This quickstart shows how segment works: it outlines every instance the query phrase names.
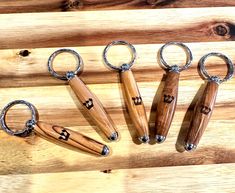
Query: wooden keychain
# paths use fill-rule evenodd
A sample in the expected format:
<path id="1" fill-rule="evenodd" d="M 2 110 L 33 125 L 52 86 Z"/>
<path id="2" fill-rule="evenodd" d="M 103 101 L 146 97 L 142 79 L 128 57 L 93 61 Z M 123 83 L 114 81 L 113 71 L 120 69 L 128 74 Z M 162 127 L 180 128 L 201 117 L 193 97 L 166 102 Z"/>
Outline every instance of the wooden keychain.
<path id="1" fill-rule="evenodd" d="M 180 72 L 186 69 L 190 66 L 193 59 L 192 54 L 190 50 L 185 44 L 178 42 L 169 42 L 161 47 L 159 51 L 160 59 L 162 66 L 166 71 L 166 76 L 165 83 L 161 96 L 160 100 L 157 105 L 156 117 L 155 128 L 156 132 L 156 136 L 155 139 L 157 143 L 161 143 L 165 141 L 167 135 L 173 119 L 176 108 L 178 95 L 178 87 Z M 174 65 L 169 65 L 165 60 L 163 56 L 163 50 L 170 45 L 175 45 L 180 47 L 183 48 L 187 55 L 186 63 L 184 66 Z"/>
<path id="2" fill-rule="evenodd" d="M 121 83 L 123 84 L 125 97 L 128 110 L 132 121 L 136 129 L 138 137 L 141 142 L 146 143 L 149 141 L 149 131 L 147 118 L 145 108 L 136 82 L 132 72 L 131 70 L 131 66 L 132 66 L 136 58 L 136 50 L 133 45 L 127 42 L 123 41 L 114 41 L 109 44 L 108 44 L 104 50 L 103 54 L 103 58 L 106 65 L 115 70 L 119 71 L 120 75 Z M 115 45 L 125 45 L 129 47 L 132 52 L 132 58 L 131 62 L 123 64 L 119 67 L 113 65 L 108 61 L 107 57 L 107 53 L 110 48 Z"/>
<path id="3" fill-rule="evenodd" d="M 56 51 L 49 57 L 48 64 L 48 69 L 51 74 L 55 77 L 62 80 L 67 80 L 69 84 L 75 93 L 78 99 L 84 108 L 85 110 L 90 116 L 94 122 L 103 132 L 110 141 L 114 141 L 118 139 L 118 133 L 115 126 L 113 122 L 106 112 L 102 104 L 99 100 L 89 89 L 77 75 L 80 70 L 83 63 L 82 59 L 79 54 L 75 51 L 70 49 L 60 49 Z M 77 60 L 77 67 L 75 71 L 71 71 L 67 72 L 65 76 L 61 75 L 60 75 L 54 71 L 53 66 L 53 62 L 56 56 L 64 52 L 72 54 Z"/>
<path id="4" fill-rule="evenodd" d="M 38 120 L 38 116 L 36 108 L 30 103 L 26 101 L 22 100 L 15 100 L 6 105 L 3 109 L 1 113 L 0 121 L 2 129 L 11 135 L 21 137 L 25 137 L 29 136 L 32 132 L 33 131 L 38 135 L 48 140 L 53 142 L 54 141 L 72 148 L 74 149 L 78 149 L 89 153 L 101 156 L 107 156 L 109 153 L 109 148 L 105 145 L 79 133 L 63 127 L 46 123 Z M 14 131 L 7 126 L 6 121 L 6 117 L 8 110 L 12 107 L 17 104 L 21 104 L 25 105 L 30 109 L 31 113 L 31 119 L 26 122 L 25 127 L 24 129 L 16 131 Z"/>
<path id="5" fill-rule="evenodd" d="M 218 89 L 220 84 L 232 78 L 234 73 L 234 66 L 232 61 L 226 56 L 220 53 L 218 53 L 212 52 L 202 57 L 199 62 L 199 66 L 200 72 L 205 79 L 206 77 L 207 81 L 206 86 L 204 91 L 202 95 L 195 105 L 193 114 L 189 129 L 187 136 L 185 140 L 185 150 L 190 151 L 195 150 L 208 124 L 212 114 L 216 100 Z M 228 72 L 224 79 L 219 78 L 221 77 L 216 76 L 212 76 L 208 74 L 204 65 L 207 58 L 213 56 L 221 58 L 226 62 L 228 68 Z"/>

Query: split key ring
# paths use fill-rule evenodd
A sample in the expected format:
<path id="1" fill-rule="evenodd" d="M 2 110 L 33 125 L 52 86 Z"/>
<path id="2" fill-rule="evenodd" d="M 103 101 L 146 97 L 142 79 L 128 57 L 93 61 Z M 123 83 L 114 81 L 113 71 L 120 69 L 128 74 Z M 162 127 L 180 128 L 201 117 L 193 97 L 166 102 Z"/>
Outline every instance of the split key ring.
<path id="1" fill-rule="evenodd" d="M 70 49 L 63 48 L 56 51 L 49 57 L 48 62 L 48 70 L 51 74 L 53 76 L 56 78 L 63 80 L 69 80 L 74 77 L 74 76 L 78 74 L 78 73 L 81 69 L 82 64 L 83 66 L 83 61 L 80 55 L 75 51 L 71 49 Z M 53 64 L 55 57 L 62 53 L 69 53 L 73 55 L 75 57 L 76 61 L 76 67 L 74 71 L 68 71 L 65 75 L 61 75 L 56 72 L 53 68 Z"/>
<path id="2" fill-rule="evenodd" d="M 136 51 L 135 47 L 131 44 L 125 41 L 121 40 L 118 40 L 114 41 L 108 44 L 105 48 L 103 52 L 103 57 L 104 61 L 109 67 L 113 69 L 122 72 L 120 71 L 125 71 L 129 70 L 134 63 L 136 59 Z M 116 45 L 124 45 L 128 47 L 131 51 L 132 57 L 131 61 L 129 63 L 125 63 L 120 66 L 116 66 L 111 64 L 108 60 L 107 55 L 108 52 L 111 47 L 115 46 Z"/>
<path id="3" fill-rule="evenodd" d="M 207 54 L 200 59 L 199 64 L 200 71 L 203 76 L 209 81 L 214 81 L 219 84 L 220 84 L 232 78 L 234 73 L 234 66 L 232 61 L 225 55 L 220 53 L 214 52 Z M 227 65 L 228 69 L 227 75 L 222 79 L 218 76 L 210 76 L 205 67 L 205 63 L 207 59 L 208 58 L 212 56 L 218 57 L 224 60 Z"/>
<path id="4" fill-rule="evenodd" d="M 165 44 L 160 48 L 159 52 L 160 56 L 160 61 L 164 68 L 168 70 L 169 71 L 173 71 L 180 72 L 187 69 L 191 65 L 193 58 L 191 50 L 184 44 L 180 42 L 169 42 Z M 186 62 L 184 66 L 174 65 L 172 65 L 172 66 L 167 63 L 163 56 L 163 51 L 164 51 L 166 47 L 171 46 L 171 45 L 175 45 L 180 47 L 183 48 L 186 53 Z"/>
<path id="5" fill-rule="evenodd" d="M 34 128 L 36 124 L 37 120 L 37 112 L 35 107 L 30 103 L 26 101 L 22 100 L 17 100 L 7 104 L 3 109 L 1 113 L 0 120 L 3 131 L 4 130 L 9 134 L 15 136 L 21 137 L 25 137 L 29 135 L 31 135 L 30 134 Z M 27 106 L 31 112 L 31 119 L 26 122 L 25 127 L 26 128 L 17 131 L 13 131 L 12 129 L 8 127 L 5 120 L 7 113 L 9 109 L 18 104 L 22 104 Z"/>

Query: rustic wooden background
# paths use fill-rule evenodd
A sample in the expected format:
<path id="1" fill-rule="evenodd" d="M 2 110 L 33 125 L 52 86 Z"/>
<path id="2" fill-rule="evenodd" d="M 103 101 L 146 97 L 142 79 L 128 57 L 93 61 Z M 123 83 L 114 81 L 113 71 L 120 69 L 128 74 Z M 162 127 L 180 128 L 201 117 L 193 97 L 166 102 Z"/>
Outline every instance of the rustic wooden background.
<path id="1" fill-rule="evenodd" d="M 93 0 L 53 0 L 49 1 L 21 0 L 0 1 L 0 109 L 14 99 L 24 99 L 34 104 L 40 113 L 40 120 L 68 127 L 86 134 L 109 145 L 113 152 L 108 158 L 100 158 L 79 152 L 69 150 L 34 136 L 23 139 L 10 136 L 0 129 L 0 192 L 6 193 L 63 192 L 136 192 L 140 193 L 147 192 L 235 192 L 235 79 L 220 85 L 216 106 L 211 120 L 197 150 L 191 153 L 184 152 L 182 148 L 182 140 L 187 130 L 191 113 L 194 105 L 203 90 L 204 82 L 198 74 L 197 67 L 198 60 L 205 54 L 211 51 L 217 51 L 226 54 L 235 62 L 235 10 L 235 0 L 197 0 L 180 0 L 176 1 L 168 0 L 103 0 L 99 1 Z M 122 90 L 117 73 L 109 70 L 104 66 L 101 54 L 106 44 L 115 39 L 125 39 L 136 46 L 138 57 L 133 67 L 133 71 L 145 104 L 151 128 L 154 124 L 156 103 L 164 83 L 163 71 L 160 67 L 157 58 L 157 52 L 162 45 L 169 41 L 181 41 L 186 43 L 193 52 L 194 58 L 192 66 L 181 74 L 179 88 L 179 96 L 177 110 L 166 142 L 160 145 L 153 143 L 139 145 L 135 138 L 135 133 L 123 101 Z M 46 64 L 49 55 L 59 47 L 72 47 L 80 53 L 84 61 L 84 70 L 80 77 L 99 98 L 117 126 L 121 134 L 120 142 L 108 143 L 88 117 L 84 116 L 82 108 L 69 86 L 64 82 L 51 77 L 47 70 Z M 8 120 L 11 125 L 18 126 L 22 124 L 28 114 L 27 110 L 14 108 L 9 115 Z M 208 68 L 211 73 L 222 75 L 226 74 L 226 68 L 222 61 L 212 57 L 208 62 Z M 173 63 L 182 62 L 181 50 L 175 47 L 168 50 L 167 59 Z M 128 59 L 126 50 L 119 47 L 110 55 L 111 61 Z M 68 55 L 58 58 L 57 63 L 64 64 L 59 66 L 58 70 L 65 71 L 73 61 Z"/>

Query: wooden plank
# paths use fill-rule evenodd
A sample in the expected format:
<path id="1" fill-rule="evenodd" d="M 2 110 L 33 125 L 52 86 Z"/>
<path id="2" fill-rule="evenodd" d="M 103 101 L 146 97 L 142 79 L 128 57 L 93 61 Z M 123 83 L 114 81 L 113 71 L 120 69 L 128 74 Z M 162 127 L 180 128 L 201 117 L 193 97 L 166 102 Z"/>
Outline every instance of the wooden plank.
<path id="1" fill-rule="evenodd" d="M 47 67 L 47 62 L 50 55 L 59 48 L 51 48 L 47 49 L 43 48 L 44 49 L 18 49 L 0 50 L 0 61 L 2 65 L 0 65 L 0 87 L 4 88 L 46 86 L 65 85 L 65 82 L 54 78 L 49 74 Z M 80 76 L 83 81 L 88 84 L 118 83 L 119 79 L 116 72 L 109 69 L 104 65 L 102 55 L 105 46 L 90 46 L 88 47 L 78 47 L 70 48 L 77 51 L 83 59 L 84 65 L 84 69 Z M 133 71 L 138 82 L 145 82 L 160 81 L 162 78 L 162 73 L 164 72 L 157 61 L 157 53 L 162 44 L 145 44 L 143 45 L 134 45 L 136 48 L 138 57 L 133 67 Z M 197 64 L 201 57 L 211 51 L 217 51 L 228 55 L 235 63 L 235 44 L 232 40 L 227 42 L 197 43 L 189 43 L 187 44 L 192 51 L 194 59 L 192 65 L 188 70 L 183 72 L 181 79 L 186 80 L 201 80 L 197 72 Z M 68 55 L 64 55 L 63 57 L 58 58 L 56 67 L 61 73 L 74 68 L 74 58 Z M 125 61 L 129 60 L 129 53 L 122 47 L 115 47 L 116 51 L 112 53 L 111 61 L 114 57 L 117 61 Z M 225 72 L 220 70 L 223 63 L 215 58 L 209 60 L 211 64 L 216 61 L 216 65 L 209 66 L 209 68 L 212 73 L 220 73 L 217 75 L 224 75 Z M 184 59 L 184 55 L 181 57 L 181 49 L 177 49 L 173 50 L 169 48 L 172 53 L 169 58 L 172 63 L 179 63 Z M 24 51 L 29 53 L 29 55 L 22 57 L 19 53 Z"/>
<path id="2" fill-rule="evenodd" d="M 218 163 L 230 163 L 235 161 L 234 142 L 234 129 L 235 124 L 234 109 L 234 93 L 228 91 L 234 88 L 234 81 L 233 84 L 221 87 L 217 105 L 214 112 L 212 119 L 201 141 L 197 151 L 191 153 L 185 152 L 181 153 L 177 152 L 182 150 L 183 137 L 188 126 L 189 114 L 184 118 L 187 108 L 187 104 L 183 109 L 180 104 L 178 108 L 166 142 L 160 145 L 151 143 L 153 145 L 138 145 L 134 130 L 126 113 L 123 115 L 121 107 L 114 113 L 107 107 L 108 99 L 112 104 L 117 103 L 117 100 L 104 97 L 104 95 L 99 93 L 106 90 L 100 89 L 96 93 L 102 101 L 118 128 L 121 135 L 121 140 L 116 143 L 108 143 L 113 152 L 111 156 L 106 158 L 99 158 L 76 152 L 57 146 L 38 137 L 32 137 L 24 139 L 13 137 L 1 132 L 1 140 L 0 144 L 1 150 L 0 174 L 19 173 L 33 173 L 67 171 L 88 170 L 99 170 L 144 167 L 167 166 Z M 41 120 L 66 126 L 73 125 L 81 125 L 70 127 L 72 129 L 84 133 L 100 141 L 104 140 L 102 134 L 94 126 L 89 119 L 84 118 L 79 110 L 75 110 L 77 101 L 73 101 L 69 93 L 65 95 L 69 97 L 60 96 L 56 98 L 55 91 L 51 88 L 36 88 L 37 90 L 29 88 L 24 88 L 24 92 L 20 89 L 12 91 L 6 90 L 9 93 L 7 99 L 1 102 L 1 107 L 9 100 L 15 99 L 17 94 L 17 99 L 21 98 L 30 101 L 36 105 L 40 114 Z M 10 117 L 11 121 L 15 120 L 20 121 L 25 113 L 21 111 L 15 111 L 14 117 Z M 149 100 L 146 100 L 146 92 L 143 92 L 143 86 L 141 89 L 145 103 L 151 103 L 152 98 L 149 94 Z M 224 103 L 223 94 L 227 92 L 231 95 L 227 103 Z M 181 86 L 181 89 L 186 89 L 193 94 L 196 94 L 199 85 L 192 90 Z M 150 121 L 151 125 L 153 125 L 155 114 L 153 112 Z M 193 96 L 187 95 L 183 95 L 190 100 Z M 150 113 L 149 105 L 147 105 L 148 117 Z M 40 92 L 40 96 L 34 98 L 36 94 Z M 65 94 L 65 89 L 58 91 Z M 185 91 L 181 90 L 180 97 Z M 175 145 L 178 141 L 177 151 Z M 60 106 L 58 110 L 58 103 Z M 181 98 L 181 104 L 183 99 Z M 41 100 L 47 98 L 47 100 Z"/>
<path id="3" fill-rule="evenodd" d="M 234 79 L 220 86 L 216 106 L 210 123 L 196 151 L 192 153 L 182 152 L 182 142 L 188 126 L 193 104 L 200 95 L 204 81 L 199 77 L 196 66 L 200 57 L 210 51 L 219 51 L 229 55 L 234 60 L 234 42 L 219 42 L 215 43 L 193 43 L 188 45 L 193 51 L 195 59 L 192 67 L 186 71 L 182 72 L 180 79 L 178 106 L 169 135 L 165 143 L 159 145 L 155 143 L 138 145 L 134 130 L 124 104 L 121 87 L 115 74 L 111 73 L 106 77 L 101 77 L 110 70 L 103 66 L 100 54 L 103 46 L 75 48 L 83 53 L 86 64 L 84 70 L 88 72 L 81 78 L 90 83 L 89 87 L 99 98 L 115 123 L 121 134 L 121 140 L 116 143 L 107 143 L 113 151 L 111 156 L 106 158 L 99 158 L 65 149 L 35 136 L 23 139 L 10 136 L 0 131 L 0 145 L 1 149 L 0 156 L 0 174 L 11 174 L 73 171 L 88 170 L 101 170 L 146 167 L 190 165 L 221 163 L 235 163 L 235 142 L 234 135 L 235 117 L 234 113 L 235 101 Z M 33 49 L 28 57 L 21 58 L 16 54 L 20 50 L 4 50 L 0 52 L 1 64 L 1 82 L 7 80 L 7 87 L 0 89 L 0 108 L 13 99 L 24 99 L 30 101 L 37 107 L 40 114 L 40 120 L 68 127 L 88 135 L 100 141 L 104 140 L 103 136 L 87 116 L 83 114 L 82 108 L 71 89 L 60 80 L 48 81 L 51 76 L 46 75 L 47 79 L 34 83 L 29 87 L 30 79 L 25 78 L 28 74 L 33 77 L 42 74 L 46 74 L 46 60 L 53 49 Z M 160 68 L 156 61 L 156 52 L 161 45 L 137 45 L 139 56 L 137 62 L 133 67 L 147 112 L 150 125 L 154 126 L 156 101 L 159 96 L 164 81 L 161 81 L 164 72 Z M 208 65 L 209 71 L 221 75 L 226 73 L 222 62 L 213 58 Z M 22 122 L 28 111 L 14 110 L 9 119 L 9 124 Z M 174 64 L 183 60 L 177 48 L 168 59 Z M 117 47 L 118 55 L 112 55 L 111 60 L 120 58 L 126 52 Z M 9 80 L 13 78 L 18 76 L 22 86 Z M 57 62 L 66 62 L 66 59 L 60 58 Z M 146 69 L 144 77 L 141 73 L 142 69 Z M 63 66 L 60 70 L 66 70 Z M 68 58 L 68 62 L 73 61 Z"/>
<path id="4" fill-rule="evenodd" d="M 0 176 L 0 190 L 5 193 L 46 193 L 51 192 L 62 193 L 67 192 L 71 193 L 84 192 L 92 192 L 101 193 L 111 191 L 114 193 L 154 193 L 152 192 L 173 193 L 191 192 L 198 193 L 212 193 L 216 192 L 225 193 L 229 193 L 234 192 L 235 187 L 234 183 L 235 173 L 235 164 L 222 164 L 220 165 L 190 166 L 171 167 L 163 168 L 126 169 L 124 170 L 114 170 L 107 173 L 97 171 L 81 172 L 55 173 L 23 175 Z"/>
<path id="5" fill-rule="evenodd" d="M 100 12 L 95 11 L 83 12 L 53 13 L 8 14 L 0 14 L 0 21 L 1 30 L 0 39 L 1 43 L 0 48 L 20 48 L 51 47 L 71 46 L 104 45 L 115 39 L 124 39 L 134 44 L 161 43 L 169 41 L 200 42 L 207 41 L 221 41 L 234 40 L 235 34 L 235 14 L 233 6 L 226 8 L 203 8 L 181 9 L 143 10 L 104 11 Z"/>
<path id="6" fill-rule="evenodd" d="M 0 13 L 12 13 L 35 12 L 41 12 L 64 11 L 72 11 L 95 10 L 104 10 L 108 9 L 112 10 L 123 9 L 144 9 L 167 8 L 175 8 L 210 7 L 220 7 L 235 6 L 235 2 L 232 0 L 216 0 L 212 1 L 208 0 L 202 0 L 198 1 L 190 0 L 180 0 L 176 1 L 168 0 L 113 0 L 103 0 L 99 1 L 95 0 L 52 0 L 48 1 L 44 0 L 39 1 L 33 0 L 14 0 L 8 1 L 4 0 L 0 2 Z"/>

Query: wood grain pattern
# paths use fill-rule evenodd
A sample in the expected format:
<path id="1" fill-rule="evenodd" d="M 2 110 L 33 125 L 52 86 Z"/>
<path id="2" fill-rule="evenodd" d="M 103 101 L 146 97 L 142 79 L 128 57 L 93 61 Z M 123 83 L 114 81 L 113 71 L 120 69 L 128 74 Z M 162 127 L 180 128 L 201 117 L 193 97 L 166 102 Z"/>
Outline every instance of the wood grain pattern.
<path id="1" fill-rule="evenodd" d="M 38 13 L 20 14 L 0 14 L 0 21 L 1 31 L 0 38 L 1 44 L 0 49 L 12 48 L 58 47 L 69 46 L 107 45 L 107 43 L 117 39 L 122 39 L 133 44 L 145 44 L 164 43 L 170 41 L 195 42 L 223 41 L 234 40 L 235 34 L 235 14 L 233 6 L 227 8 L 206 8 L 184 9 L 164 9 L 156 11 L 154 10 L 137 10 L 107 11 L 97 12 L 93 11 L 83 12 L 55 13 L 48 13 L 42 14 Z"/>
<path id="2" fill-rule="evenodd" d="M 0 129 L 0 192 L 8 193 L 63 192 L 134 192 L 226 192 L 234 192 L 235 134 L 234 130 L 235 124 L 235 79 L 221 85 L 218 94 L 213 114 L 198 147 L 197 151 L 191 153 L 184 151 L 184 145 L 196 101 L 202 96 L 204 88 L 204 82 L 198 74 L 197 68 L 199 59 L 210 51 L 216 51 L 228 55 L 235 63 L 235 18 L 234 7 L 223 7 L 215 8 L 215 6 L 234 6 L 234 2 L 219 0 L 212 1 L 206 0 L 195 1 L 191 0 L 166 1 L 162 0 L 150 0 L 146 1 L 138 0 L 105 1 L 85 0 L 81 1 L 73 0 L 66 1 L 58 0 L 45 1 L 23 0 L 11 1 L 0 1 L 0 13 L 24 12 L 59 11 L 75 11 L 77 12 L 44 13 L 0 14 L 0 25 L 1 29 L 0 38 L 0 108 L 6 105 L 9 101 L 17 99 L 24 99 L 34 104 L 40 113 L 40 120 L 65 126 L 76 132 L 83 133 L 97 141 L 105 141 L 103 134 L 86 114 L 84 109 L 69 85 L 59 80 L 53 79 L 48 72 L 46 64 L 49 56 L 58 47 L 74 47 L 81 55 L 85 64 L 83 73 L 79 77 L 98 98 L 118 129 L 121 140 L 117 143 L 108 143 L 111 150 L 109 157 L 92 156 L 83 152 L 77 152 L 54 144 L 35 135 L 25 138 L 11 137 Z M 155 144 L 154 135 L 154 125 L 156 117 L 156 108 L 165 80 L 162 76 L 164 72 L 157 62 L 157 52 L 162 44 L 170 41 L 185 41 L 192 51 L 194 60 L 191 68 L 183 72 L 180 77 L 177 109 L 165 144 Z M 123 39 L 135 45 L 138 54 L 136 63 L 132 69 L 145 105 L 150 131 L 151 140 L 149 144 L 140 144 L 136 142 L 136 131 L 126 109 L 118 74 L 107 69 L 102 60 L 104 45 L 116 39 Z M 211 74 L 222 76 L 227 72 L 222 71 L 224 63 L 214 58 L 210 58 L 207 68 Z M 25 111 L 14 109 L 8 123 L 20 124 L 26 114 Z M 178 50 L 173 50 L 168 59 L 173 64 L 182 62 Z M 142 10 L 88 11 L 79 10 L 106 9 L 134 9 Z M 121 50 L 110 59 L 127 59 Z M 147 8 L 171 8 L 174 7 L 189 7 L 185 9 L 175 9 L 143 10 Z M 59 58 L 59 62 L 71 63 L 71 59 Z M 65 64 L 58 72 L 66 72 Z M 213 8 L 191 8 L 204 6 Z"/>
<path id="3" fill-rule="evenodd" d="M 86 112 L 94 122 L 101 130 L 106 136 L 109 140 L 114 141 L 118 139 L 118 134 L 116 130 L 115 126 L 113 122 L 106 112 L 102 104 L 99 100 L 87 87 L 80 79 L 78 76 L 76 76 L 69 80 L 69 84 L 75 93 L 83 107 Z"/>
<path id="4" fill-rule="evenodd" d="M 90 138 L 79 133 L 66 128 L 38 121 L 34 129 L 35 133 L 42 137 L 55 143 L 59 143 L 66 146 L 66 147 L 71 148 L 75 150 L 82 150 L 82 151 L 101 156 L 108 155 L 109 151 L 108 147 L 105 145 Z"/>
<path id="5" fill-rule="evenodd" d="M 192 150 L 192 147 L 189 146 L 192 144 L 194 149 L 195 148 L 196 148 L 207 126 L 212 114 L 216 100 L 216 98 L 219 86 L 216 82 L 212 81 L 211 81 L 207 83 L 206 87 L 202 96 L 198 101 L 195 107 L 191 122 L 187 136 L 186 140 L 185 140 L 188 147 L 188 150 Z"/>
<path id="6" fill-rule="evenodd" d="M 63 81 L 58 80 L 52 77 L 48 71 L 47 66 L 47 62 L 49 57 L 57 48 L 27 49 L 16 49 L 0 50 L 0 60 L 2 65 L 0 65 L 0 88 L 6 88 L 25 87 L 65 85 L 66 83 Z M 85 65 L 83 71 L 79 77 L 87 84 L 95 84 L 116 83 L 120 82 L 120 78 L 115 71 L 108 70 L 106 66 L 103 64 L 102 53 L 104 49 L 104 46 L 81 46 L 72 48 L 79 53 L 83 59 Z M 145 44 L 141 45 L 134 45 L 136 48 L 138 56 L 135 64 L 132 68 L 133 73 L 135 74 L 135 78 L 137 82 L 150 82 L 161 81 L 164 71 L 157 62 L 157 52 L 163 44 Z M 208 53 L 208 51 L 216 51 L 227 54 L 229 56 L 233 59 L 235 58 L 235 45 L 233 41 L 226 42 L 213 42 L 191 43 L 187 43 L 193 54 L 194 58 L 192 65 L 189 69 L 183 72 L 181 79 L 191 81 L 193 80 L 202 81 L 198 73 L 191 73 L 197 71 L 198 62 L 202 56 Z M 222 69 L 224 65 L 223 63 L 215 58 L 211 58 L 208 62 L 210 72 L 214 74 L 224 75 Z M 180 57 L 181 55 L 181 50 L 172 50 L 171 56 L 168 56 L 172 64 L 176 64 L 182 62 Z M 125 60 L 125 55 L 122 48 L 115 47 L 118 51 L 113 54 L 113 58 Z M 63 63 L 65 59 L 67 65 L 75 62 L 70 57 L 66 58 L 58 58 L 58 64 Z M 58 65 L 60 69 L 59 73 L 63 73 L 67 70 L 66 65 Z M 23 56 L 18 53 L 23 52 L 26 50 L 30 53 L 26 56 Z M 209 65 L 214 62 L 216 65 Z"/>
<path id="7" fill-rule="evenodd" d="M 125 100 L 130 117 L 135 128 L 137 132 L 138 137 L 141 142 L 145 143 L 149 141 L 149 129 L 146 112 L 145 109 L 142 98 L 140 93 L 136 82 L 132 72 L 131 70 L 127 70 L 127 71 L 120 72 L 121 83 L 122 83 L 124 90 Z"/>
<path id="8" fill-rule="evenodd" d="M 216 192 L 225 193 L 229 193 L 234 192 L 235 187 L 234 183 L 235 173 L 235 164 L 219 164 L 215 165 L 193 166 L 168 167 L 160 168 L 124 169 L 126 170 L 107 170 L 102 172 L 98 171 L 74 172 L 56 173 L 17 175 L 0 176 L 0 186 L 4 193 L 10 193 L 14 192 L 25 193 L 46 193 L 51 192 L 62 193 L 67 192 L 71 193 L 84 192 L 92 192 L 101 193 L 108 192 L 112 189 L 112 193 L 121 193 L 125 192 L 132 193 L 152 193 L 158 191 L 168 193 L 181 193 L 187 191 L 189 189 L 195 193 L 212 193 Z M 24 188 L 22 190 L 22 184 L 24 184 Z M 62 185 L 58 185 L 59 181 Z"/>
<path id="9" fill-rule="evenodd" d="M 213 2 L 209 0 L 202 0 L 198 1 L 188 0 L 180 0 L 176 1 L 168 0 L 113 0 L 98 0 L 100 1 L 94 0 L 50 0 L 49 2 L 45 0 L 38 1 L 34 0 L 13 0 L 9 1 L 3 0 L 0 3 L 0 13 L 12 13 L 35 12 L 43 12 L 66 11 L 71 11 L 94 10 L 101 10 L 108 9 L 112 10 L 121 9 L 142 9 L 165 8 L 174 8 L 211 7 L 220 7 L 235 6 L 234 0 L 214 0 Z"/>
<path id="10" fill-rule="evenodd" d="M 165 83 L 161 96 L 160 100 L 157 105 L 156 120 L 155 126 L 156 132 L 156 141 L 160 143 L 164 141 L 167 135 L 173 119 L 175 112 L 177 103 L 178 93 L 179 76 L 180 74 L 176 72 L 167 72 L 166 76 Z"/>

